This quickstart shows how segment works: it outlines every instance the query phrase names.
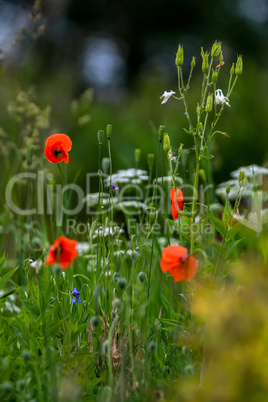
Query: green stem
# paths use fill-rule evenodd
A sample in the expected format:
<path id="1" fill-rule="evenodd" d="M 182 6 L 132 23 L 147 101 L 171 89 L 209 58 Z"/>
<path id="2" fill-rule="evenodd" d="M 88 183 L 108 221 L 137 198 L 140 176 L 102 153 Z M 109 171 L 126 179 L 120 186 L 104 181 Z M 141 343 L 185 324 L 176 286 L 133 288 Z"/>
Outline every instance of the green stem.
<path id="1" fill-rule="evenodd" d="M 194 184 L 193 198 L 192 207 L 192 227 L 195 223 L 195 219 L 197 202 L 198 191 L 199 181 L 199 174 L 200 164 L 198 152 L 198 144 L 197 137 L 195 134 L 195 142 L 196 162 L 196 168 Z M 193 252 L 194 246 L 194 232 L 192 229 L 191 234 L 191 253 Z"/>

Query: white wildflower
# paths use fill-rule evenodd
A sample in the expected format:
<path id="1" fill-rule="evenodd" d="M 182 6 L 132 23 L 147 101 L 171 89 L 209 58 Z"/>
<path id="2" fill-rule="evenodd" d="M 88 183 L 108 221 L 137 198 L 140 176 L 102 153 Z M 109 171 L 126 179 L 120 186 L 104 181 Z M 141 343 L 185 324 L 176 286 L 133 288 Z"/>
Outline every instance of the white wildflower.
<path id="1" fill-rule="evenodd" d="M 164 91 L 163 95 L 159 98 L 161 99 L 162 99 L 161 105 L 162 104 L 166 103 L 173 94 L 175 94 L 175 92 L 171 90 L 170 92 Z"/>
<path id="2" fill-rule="evenodd" d="M 221 105 L 225 104 L 230 107 L 229 100 L 227 97 L 223 95 L 223 93 L 221 89 L 217 89 L 215 92 L 215 100 L 216 104 L 220 104 Z"/>

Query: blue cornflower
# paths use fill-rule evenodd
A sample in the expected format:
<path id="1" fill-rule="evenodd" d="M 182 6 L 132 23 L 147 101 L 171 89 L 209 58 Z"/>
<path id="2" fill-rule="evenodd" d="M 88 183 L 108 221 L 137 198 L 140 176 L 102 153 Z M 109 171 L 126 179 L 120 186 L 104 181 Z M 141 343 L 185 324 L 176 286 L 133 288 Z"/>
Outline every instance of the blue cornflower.
<path id="1" fill-rule="evenodd" d="M 119 190 L 119 187 L 114 184 L 111 184 L 111 190 Z"/>
<path id="2" fill-rule="evenodd" d="M 71 299 L 71 302 L 75 303 L 77 299 L 78 304 L 79 302 L 80 304 L 81 300 L 80 298 L 79 300 L 80 292 L 77 291 L 76 287 L 74 287 L 74 291 L 73 289 L 72 294 L 74 297 L 75 298 Z"/>

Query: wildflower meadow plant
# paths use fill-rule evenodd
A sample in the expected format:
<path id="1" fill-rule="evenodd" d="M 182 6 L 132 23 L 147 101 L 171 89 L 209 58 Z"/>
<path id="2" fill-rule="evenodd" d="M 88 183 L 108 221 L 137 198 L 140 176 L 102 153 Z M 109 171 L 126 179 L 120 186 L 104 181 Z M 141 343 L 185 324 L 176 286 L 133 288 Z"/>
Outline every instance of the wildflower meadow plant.
<path id="1" fill-rule="evenodd" d="M 242 56 L 232 65 L 227 79 L 228 59 L 224 61 L 221 43 L 216 41 L 209 52 L 201 49 L 200 63 L 192 57 L 187 80 L 183 45 L 179 45 L 175 59 L 179 89 L 167 91 L 154 103 L 162 110 L 180 102 L 187 125 L 179 134 L 179 142 L 175 144 L 168 123 L 153 129 L 152 147 L 146 155 L 141 147 L 134 149 L 127 167 L 116 171 L 112 152 L 117 140 L 112 124 L 103 125 L 95 137 L 97 150 L 95 171 L 87 173 L 86 182 L 94 179 L 94 185 L 84 191 L 77 183 L 78 172 L 72 177 L 73 159 L 68 157 L 72 147 L 71 135 L 43 133 L 44 154 L 40 149 L 41 139 L 33 141 L 34 133 L 27 133 L 27 142 L 37 147 L 27 151 L 28 170 L 7 185 L 5 212 L 1 215 L 0 230 L 13 237 L 12 258 L 6 253 L 0 259 L 0 400 L 119 401 L 178 401 L 239 400 L 240 396 L 250 395 L 251 400 L 266 400 L 257 397 L 267 395 L 265 344 L 267 337 L 265 322 L 268 236 L 258 223 L 266 210 L 260 204 L 260 193 L 265 200 L 265 179 L 262 183 L 259 176 L 267 176 L 267 169 L 255 165 L 231 172 L 232 179 L 221 183 L 214 193 L 212 185 L 213 138 L 217 135 L 228 135 L 217 127 L 223 112 L 233 113 L 232 92 L 243 69 Z M 71 104 L 72 115 L 76 120 L 76 135 L 90 123 L 88 107 L 92 100 L 92 91 L 88 91 Z M 16 101 L 11 104 L 10 110 L 16 120 L 31 107 L 42 122 L 39 129 L 47 129 L 48 109 L 44 111 L 30 104 L 30 94 L 20 92 Z M 191 89 L 199 82 L 191 78 L 199 64 L 201 77 L 198 103 L 194 109 L 189 101 Z M 46 160 L 58 166 L 62 184 L 52 172 L 55 166 L 48 164 Z M 192 136 L 189 150 L 182 144 L 184 135 Z M 251 226 L 253 211 L 258 225 Z M 29 163 L 34 154 L 39 164 Z M 239 370 L 245 363 L 246 371 Z"/>

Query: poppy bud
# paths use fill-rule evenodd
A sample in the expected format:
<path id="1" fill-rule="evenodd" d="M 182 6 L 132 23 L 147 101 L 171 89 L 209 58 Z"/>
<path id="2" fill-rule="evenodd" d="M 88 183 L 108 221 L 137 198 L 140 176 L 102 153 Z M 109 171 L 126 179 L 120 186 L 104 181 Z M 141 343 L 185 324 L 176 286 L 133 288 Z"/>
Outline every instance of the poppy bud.
<path id="1" fill-rule="evenodd" d="M 30 361 L 32 358 L 32 354 L 28 349 L 24 349 L 21 354 L 21 356 L 24 362 L 26 361 Z"/>
<path id="2" fill-rule="evenodd" d="M 230 70 L 230 74 L 233 75 L 234 73 L 235 67 L 234 69 L 234 64 L 233 62 L 231 69 Z"/>
<path id="3" fill-rule="evenodd" d="M 191 66 L 191 68 L 194 68 L 196 64 L 196 58 L 194 57 L 192 57 Z"/>
<path id="4" fill-rule="evenodd" d="M 208 57 L 209 59 L 209 55 L 206 51 L 202 57 L 203 57 L 202 67 L 202 71 L 205 73 L 207 73 L 209 68 L 209 64 Z"/>
<path id="5" fill-rule="evenodd" d="M 146 281 L 147 281 L 147 276 L 145 272 L 141 271 L 138 275 L 138 280 L 142 283 Z"/>
<path id="6" fill-rule="evenodd" d="M 135 149 L 135 162 L 138 163 L 140 159 L 141 151 L 140 149 Z"/>
<path id="7" fill-rule="evenodd" d="M 127 281 L 126 278 L 122 277 L 118 278 L 117 282 L 119 287 L 120 287 L 121 290 L 124 290 L 125 289 L 127 285 Z"/>
<path id="8" fill-rule="evenodd" d="M 149 153 L 147 156 L 147 161 L 149 169 L 150 168 L 152 168 L 154 164 L 155 155 L 153 153 Z"/>
<path id="9" fill-rule="evenodd" d="M 104 341 L 102 345 L 102 353 L 105 357 L 107 355 L 109 348 L 109 341 L 108 339 Z"/>
<path id="10" fill-rule="evenodd" d="M 237 59 L 236 65 L 235 68 L 235 74 L 237 75 L 241 75 L 243 70 L 243 64 L 242 55 L 239 55 Z"/>
<path id="11" fill-rule="evenodd" d="M 148 345 L 148 352 L 151 353 L 155 352 L 157 349 L 157 343 L 155 341 L 151 341 Z"/>
<path id="12" fill-rule="evenodd" d="M 104 132 L 103 130 L 99 130 L 97 135 L 98 139 L 99 145 L 102 145 L 104 136 Z"/>
<path id="13" fill-rule="evenodd" d="M 211 54 L 212 58 L 214 58 L 218 56 L 220 54 L 221 50 L 221 42 L 218 42 L 216 40 L 212 47 Z"/>
<path id="14" fill-rule="evenodd" d="M 90 322 L 93 329 L 95 329 L 99 326 L 100 322 L 100 320 L 98 316 L 96 315 L 92 317 L 91 316 Z"/>
<path id="15" fill-rule="evenodd" d="M 106 133 L 108 141 L 109 140 L 112 134 L 112 125 L 110 124 L 108 124 L 106 128 Z"/>
<path id="16" fill-rule="evenodd" d="M 113 298 L 112 304 L 115 309 L 119 309 L 119 311 L 122 307 L 122 302 L 119 298 L 115 298 L 114 300 Z"/>
<path id="17" fill-rule="evenodd" d="M 212 111 L 213 99 L 212 95 L 210 93 L 207 98 L 206 105 L 205 109 L 207 113 L 211 112 Z"/>
<path id="18" fill-rule="evenodd" d="M 109 173 L 110 169 L 110 159 L 106 157 L 102 158 L 102 169 L 104 173 Z"/>
<path id="19" fill-rule="evenodd" d="M 164 137 L 164 143 L 163 147 L 166 152 L 169 152 L 170 150 L 170 139 L 168 134 L 165 134 Z"/>
<path id="20" fill-rule="evenodd" d="M 179 44 L 178 50 L 176 56 L 175 63 L 177 67 L 182 66 L 183 64 L 184 55 L 183 54 L 183 47 L 180 45 Z"/>
<path id="21" fill-rule="evenodd" d="M 212 80 L 215 84 L 216 83 L 218 78 L 218 74 L 217 71 L 213 71 L 212 76 Z"/>
<path id="22" fill-rule="evenodd" d="M 1 391 L 2 391 L 6 394 L 10 394 L 12 392 L 13 388 L 13 386 L 11 382 L 10 381 L 7 381 L 3 382 L 0 386 Z"/>

